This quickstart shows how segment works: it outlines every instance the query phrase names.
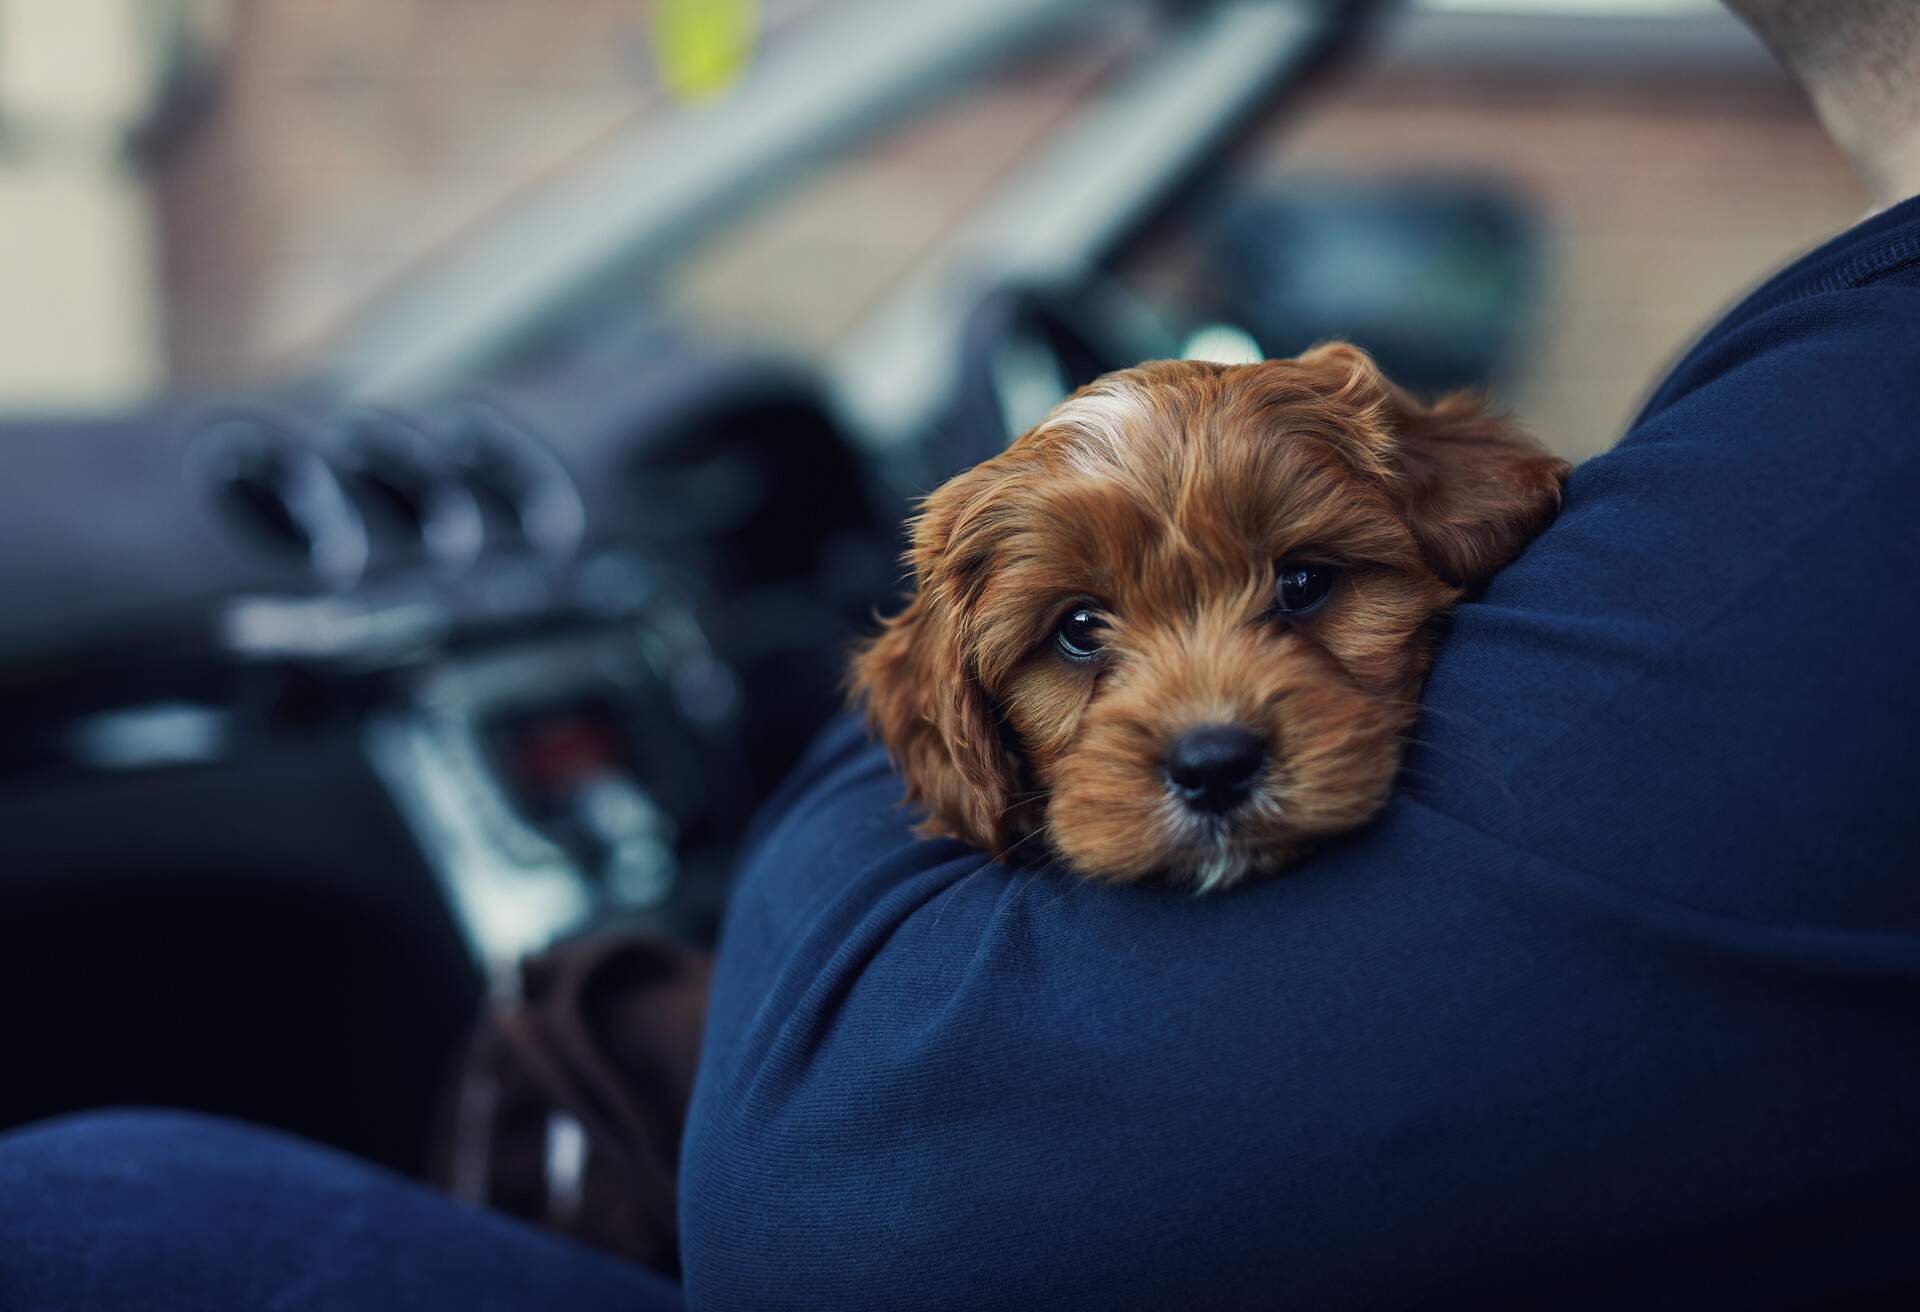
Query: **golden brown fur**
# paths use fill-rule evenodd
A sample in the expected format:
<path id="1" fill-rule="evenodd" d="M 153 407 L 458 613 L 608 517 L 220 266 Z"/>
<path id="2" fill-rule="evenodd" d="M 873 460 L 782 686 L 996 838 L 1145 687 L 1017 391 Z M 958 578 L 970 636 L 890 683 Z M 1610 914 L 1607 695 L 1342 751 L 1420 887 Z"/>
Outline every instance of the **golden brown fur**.
<path id="1" fill-rule="evenodd" d="M 1049 848 L 1082 874 L 1124 881 L 1166 876 L 1209 888 L 1282 864 L 1316 839 L 1360 825 L 1384 803 L 1432 650 L 1436 617 L 1512 559 L 1555 514 L 1566 467 L 1507 424 L 1458 397 L 1427 408 L 1387 382 L 1362 351 L 1332 344 L 1295 359 L 1243 366 L 1163 361 L 1109 375 L 1084 388 L 1003 453 L 952 479 L 926 500 L 911 533 L 916 595 L 854 658 L 852 687 L 927 817 L 925 828 L 1006 856 Z M 1245 802 L 1226 816 L 1194 814 L 1171 793 L 1164 766 L 1170 741 L 1200 724 L 1240 725 L 1263 739 L 1268 760 Z M 1296 619 L 1274 618 L 1276 562 L 1306 559 L 1338 570 L 1320 610 Z M 1063 612 L 1096 605 L 1106 624 L 1100 658 L 1082 663 L 1062 656 L 1052 637 Z"/>

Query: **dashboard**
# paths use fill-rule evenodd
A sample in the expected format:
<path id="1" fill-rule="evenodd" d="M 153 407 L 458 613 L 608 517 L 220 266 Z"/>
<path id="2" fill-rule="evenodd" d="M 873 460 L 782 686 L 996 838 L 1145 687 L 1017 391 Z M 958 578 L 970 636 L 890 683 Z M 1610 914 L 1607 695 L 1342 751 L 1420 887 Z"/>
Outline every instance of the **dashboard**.
<path id="1" fill-rule="evenodd" d="M 26 1076 L 0 1089 L 0 1125 L 99 1101 L 173 1102 L 274 1123 L 403 1167 L 415 1167 L 440 1078 L 484 992 L 511 987 L 516 958 L 584 925 L 625 917 L 694 943 L 712 940 L 728 869 L 751 812 L 838 703 L 844 644 L 894 587 L 895 506 L 803 375 L 656 337 L 605 340 L 590 355 L 417 404 L 369 406 L 296 393 L 178 400 L 137 416 L 0 425 L 0 720 L 0 822 L 10 851 L 0 889 L 0 973 L 20 990 L 60 991 L 62 1004 L 25 1024 Z"/>

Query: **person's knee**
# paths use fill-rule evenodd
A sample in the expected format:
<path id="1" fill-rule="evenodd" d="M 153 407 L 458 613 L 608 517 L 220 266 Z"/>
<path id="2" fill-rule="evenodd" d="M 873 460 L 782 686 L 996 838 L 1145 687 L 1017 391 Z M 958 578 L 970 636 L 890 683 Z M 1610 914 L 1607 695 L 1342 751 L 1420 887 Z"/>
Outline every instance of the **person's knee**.
<path id="1" fill-rule="evenodd" d="M 459 1205 L 375 1166 L 277 1131 L 185 1112 L 131 1109 L 91 1112 L 38 1123 L 0 1137 L 0 1304 L 27 1307 L 74 1305 L 73 1290 L 85 1288 L 88 1307 L 145 1311 L 162 1306 L 288 1306 L 290 1289 L 299 1291 L 301 1306 L 678 1307 L 676 1291 L 654 1274 L 578 1249 L 492 1214 Z"/>
<path id="2" fill-rule="evenodd" d="M 17 1127 L 0 1134 L 0 1154 L 38 1154 L 72 1145 L 95 1150 L 132 1150 L 159 1143 L 176 1142 L 183 1136 L 225 1136 L 253 1133 L 242 1126 L 200 1113 L 164 1108 L 119 1107 L 66 1114 Z"/>
<path id="3" fill-rule="evenodd" d="M 0 1135 L 0 1193 L 14 1197 L 21 1186 L 51 1187 L 62 1182 L 75 1186 L 85 1180 L 129 1186 L 163 1169 L 171 1178 L 181 1168 L 255 1151 L 269 1133 L 203 1114 L 161 1108 L 117 1108 L 69 1114 L 20 1127 Z"/>
<path id="4" fill-rule="evenodd" d="M 163 1215 L 183 1198 L 213 1195 L 259 1198 L 278 1179 L 301 1168 L 287 1159 L 319 1156 L 322 1152 L 276 1133 L 202 1114 L 166 1109 L 124 1108 L 77 1113 L 31 1124 L 0 1135 L 0 1227 L 44 1229 L 66 1223 L 82 1224 L 135 1214 Z"/>
<path id="5" fill-rule="evenodd" d="M 54 1306 L 60 1290 L 85 1287 L 94 1306 L 111 1308 L 157 1306 L 143 1301 L 156 1288 L 197 1291 L 228 1305 L 243 1307 L 301 1271 L 300 1248 L 328 1219 L 334 1177 L 347 1173 L 332 1154 L 278 1133 L 200 1114 L 160 1109 L 116 1109 L 81 1113 L 32 1124 L 0 1136 L 0 1235 L 0 1289 L 28 1292 L 27 1306 Z"/>

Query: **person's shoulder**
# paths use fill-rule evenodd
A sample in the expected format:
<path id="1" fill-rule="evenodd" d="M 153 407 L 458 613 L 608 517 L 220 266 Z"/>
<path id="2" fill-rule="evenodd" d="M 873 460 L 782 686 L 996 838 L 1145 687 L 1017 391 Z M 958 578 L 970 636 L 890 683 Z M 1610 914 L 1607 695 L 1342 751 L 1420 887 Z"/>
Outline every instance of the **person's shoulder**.
<path id="1" fill-rule="evenodd" d="M 1720 412 L 1752 414 L 1764 419 L 1813 409 L 1828 414 L 1838 402 L 1849 410 L 1911 415 L 1916 382 L 1920 377 L 1920 286 L 1880 285 L 1818 293 L 1769 309 L 1703 342 L 1672 373 L 1634 425 L 1634 436 L 1679 413 L 1693 421 Z"/>
<path id="2" fill-rule="evenodd" d="M 1831 397 L 1854 395 L 1870 405 L 1881 398 L 1881 384 L 1889 384 L 1898 398 L 1920 362 L 1920 197 L 1855 226 L 1800 258 L 1756 288 L 1699 339 L 1654 393 L 1633 427 L 1636 433 L 1682 405 L 1708 409 L 1758 404 L 1766 408 L 1824 406 Z"/>

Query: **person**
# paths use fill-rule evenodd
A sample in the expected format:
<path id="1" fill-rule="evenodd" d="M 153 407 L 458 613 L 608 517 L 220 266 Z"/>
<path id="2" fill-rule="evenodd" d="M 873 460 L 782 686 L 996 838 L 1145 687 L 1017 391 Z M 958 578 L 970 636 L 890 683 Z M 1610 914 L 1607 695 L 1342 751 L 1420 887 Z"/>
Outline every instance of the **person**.
<path id="1" fill-rule="evenodd" d="M 1618 447 L 1574 472 L 1558 522 L 1458 617 L 1428 684 L 1403 784 L 1379 821 L 1285 875 L 1204 899 L 1002 866 L 951 842 L 916 840 L 882 756 L 851 720 L 832 728 L 756 827 L 724 932 L 680 1170 L 684 1297 L 693 1307 L 1686 1306 L 1913 1304 L 1920 1296 L 1920 809 L 1912 802 L 1920 634 L 1920 154 L 1920 10 L 1893 0 L 1738 0 L 1866 178 L 1878 212 L 1762 285 L 1682 358 Z M 0 1303 L 10 1307 L 263 1306 L 662 1307 L 678 1296 L 661 1282 L 308 1148 L 213 1123 L 122 1115 L 17 1131 L 0 1148 Z"/>

